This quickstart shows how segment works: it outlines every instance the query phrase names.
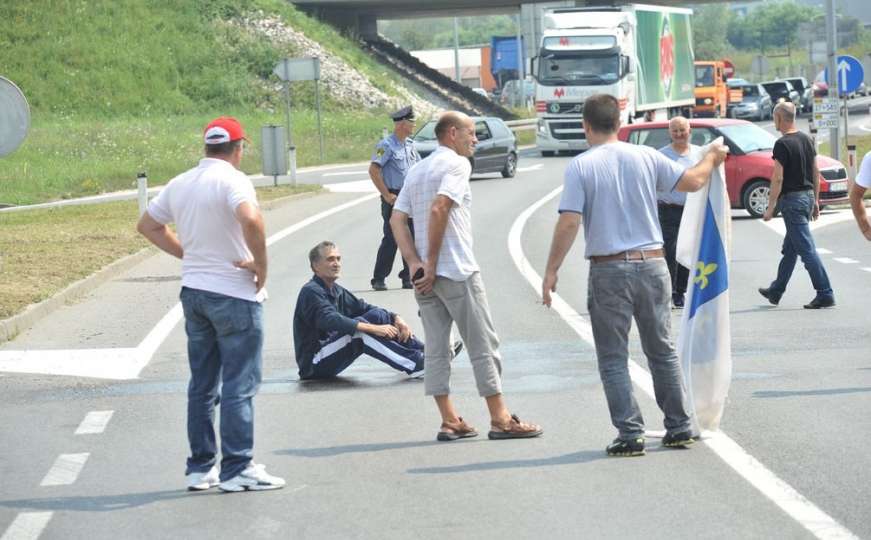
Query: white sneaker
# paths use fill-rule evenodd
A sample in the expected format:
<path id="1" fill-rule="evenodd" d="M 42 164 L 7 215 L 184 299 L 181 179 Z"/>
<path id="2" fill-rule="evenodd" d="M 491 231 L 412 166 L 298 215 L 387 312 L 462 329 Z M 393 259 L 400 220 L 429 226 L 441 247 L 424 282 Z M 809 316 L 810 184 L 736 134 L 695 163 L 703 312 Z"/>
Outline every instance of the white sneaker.
<path id="1" fill-rule="evenodd" d="M 219 489 L 226 492 L 238 492 L 248 490 L 254 491 L 279 489 L 285 486 L 286 483 L 284 479 L 270 475 L 265 470 L 265 465 L 250 462 L 246 468 L 238 475 L 230 479 L 219 484 Z"/>
<path id="2" fill-rule="evenodd" d="M 219 469 L 217 465 L 215 465 L 207 472 L 198 472 L 190 473 L 186 476 L 187 480 L 187 489 L 190 491 L 201 491 L 206 490 L 219 484 Z"/>

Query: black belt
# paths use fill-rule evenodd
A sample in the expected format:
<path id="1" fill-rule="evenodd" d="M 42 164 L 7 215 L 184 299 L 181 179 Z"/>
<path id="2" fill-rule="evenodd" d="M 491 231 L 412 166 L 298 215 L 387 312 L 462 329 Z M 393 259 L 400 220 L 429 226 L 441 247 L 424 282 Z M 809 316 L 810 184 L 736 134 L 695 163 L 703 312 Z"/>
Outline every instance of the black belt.
<path id="1" fill-rule="evenodd" d="M 683 209 L 684 205 L 675 204 L 662 202 L 658 202 L 659 207 L 674 208 L 679 208 Z"/>

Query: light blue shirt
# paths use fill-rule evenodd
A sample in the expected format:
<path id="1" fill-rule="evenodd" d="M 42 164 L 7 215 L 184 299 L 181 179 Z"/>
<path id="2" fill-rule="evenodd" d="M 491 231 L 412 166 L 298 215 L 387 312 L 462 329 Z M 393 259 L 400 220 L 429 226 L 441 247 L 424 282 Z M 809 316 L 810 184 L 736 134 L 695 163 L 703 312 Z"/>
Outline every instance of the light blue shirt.
<path id="1" fill-rule="evenodd" d="M 686 154 L 678 154 L 671 145 L 666 145 L 658 150 L 670 159 L 678 163 L 686 168 L 694 167 L 697 163 L 690 157 L 699 146 L 690 144 Z M 663 203 L 684 206 L 686 202 L 686 193 L 674 190 L 667 192 L 658 192 L 658 201 Z"/>
<path id="2" fill-rule="evenodd" d="M 652 148 L 620 142 L 597 145 L 575 158 L 566 169 L 562 196 L 558 212 L 574 212 L 582 214 L 585 240 L 585 257 L 610 255 L 629 250 L 662 248 L 663 241 L 658 217 L 657 191 L 671 191 L 684 172 L 685 168 Z"/>
<path id="3" fill-rule="evenodd" d="M 420 156 L 414 148 L 412 139 L 409 137 L 403 142 L 398 139 L 395 134 L 391 134 L 377 143 L 371 161 L 381 167 L 383 177 L 386 187 L 390 190 L 399 190 L 403 187 L 405 177 L 410 167 L 420 160 Z"/>

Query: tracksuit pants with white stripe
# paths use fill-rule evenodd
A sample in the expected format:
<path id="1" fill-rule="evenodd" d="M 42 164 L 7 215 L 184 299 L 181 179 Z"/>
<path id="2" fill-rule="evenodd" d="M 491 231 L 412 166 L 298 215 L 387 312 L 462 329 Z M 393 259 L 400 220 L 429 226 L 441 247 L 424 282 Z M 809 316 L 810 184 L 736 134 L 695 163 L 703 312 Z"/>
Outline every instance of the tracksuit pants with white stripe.
<path id="1" fill-rule="evenodd" d="M 381 361 L 393 368 L 409 374 L 423 370 L 424 364 L 424 344 L 413 335 L 405 343 L 385 338 L 373 336 L 359 331 L 351 335 L 334 335 L 323 341 L 321 349 L 313 356 L 313 375 L 309 378 L 326 378 L 338 375 L 353 363 L 358 357 L 364 353 Z M 355 318 L 355 320 L 372 324 L 392 324 L 392 314 L 381 308 L 375 308 Z"/>

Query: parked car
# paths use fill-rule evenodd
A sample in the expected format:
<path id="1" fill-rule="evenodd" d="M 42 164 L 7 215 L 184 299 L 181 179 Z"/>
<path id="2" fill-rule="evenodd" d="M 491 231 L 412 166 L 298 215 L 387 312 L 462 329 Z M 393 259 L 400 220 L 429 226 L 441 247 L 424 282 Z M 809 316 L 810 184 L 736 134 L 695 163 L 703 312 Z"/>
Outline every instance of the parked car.
<path id="1" fill-rule="evenodd" d="M 772 101 L 775 105 L 784 101 L 791 101 L 795 106 L 797 110 L 801 111 L 801 97 L 798 92 L 794 89 L 789 81 L 770 81 L 761 83 L 762 85 L 771 97 Z"/>
<path id="2" fill-rule="evenodd" d="M 782 80 L 788 81 L 799 94 L 801 106 L 801 112 L 808 112 L 812 110 L 813 104 L 813 91 L 812 87 L 804 77 L 789 77 Z"/>
<path id="3" fill-rule="evenodd" d="M 742 78 L 731 78 L 726 81 L 729 94 L 729 100 L 727 106 L 727 111 L 726 116 L 731 118 L 733 115 L 733 110 L 736 105 L 741 102 L 741 87 L 743 86 L 753 84 Z"/>
<path id="4" fill-rule="evenodd" d="M 734 118 L 750 118 L 760 121 L 771 117 L 773 106 L 771 98 L 762 85 L 758 84 L 747 84 L 733 87 L 742 90 L 742 100 L 733 106 L 731 116 Z"/>
<path id="5" fill-rule="evenodd" d="M 501 119 L 496 117 L 472 117 L 475 122 L 477 142 L 474 155 L 470 158 L 473 168 L 473 174 L 496 172 L 500 172 L 503 177 L 508 178 L 514 177 L 516 173 L 518 158 L 517 144 L 515 135 Z M 422 158 L 426 158 L 435 150 L 438 145 L 435 134 L 436 120 L 431 120 L 422 126 L 413 136 L 414 146 Z"/>
<path id="6" fill-rule="evenodd" d="M 777 137 L 748 121 L 733 119 L 691 119 L 690 124 L 692 130 L 690 143 L 704 145 L 721 135 L 730 149 L 725 164 L 727 190 L 732 208 L 743 208 L 754 217 L 761 217 L 767 208 L 770 182 L 774 166 L 771 152 Z M 847 202 L 847 173 L 843 164 L 827 156 L 817 155 L 817 164 L 820 170 L 820 207 L 830 204 Z M 620 140 L 635 144 L 641 144 L 658 149 L 670 143 L 667 121 L 626 125 L 617 133 Z"/>
<path id="7" fill-rule="evenodd" d="M 535 81 L 531 78 L 526 78 L 523 82 L 523 89 L 521 94 L 521 86 L 518 80 L 510 80 L 505 83 L 499 95 L 500 103 L 504 105 L 522 106 L 528 101 L 535 100 Z"/>

